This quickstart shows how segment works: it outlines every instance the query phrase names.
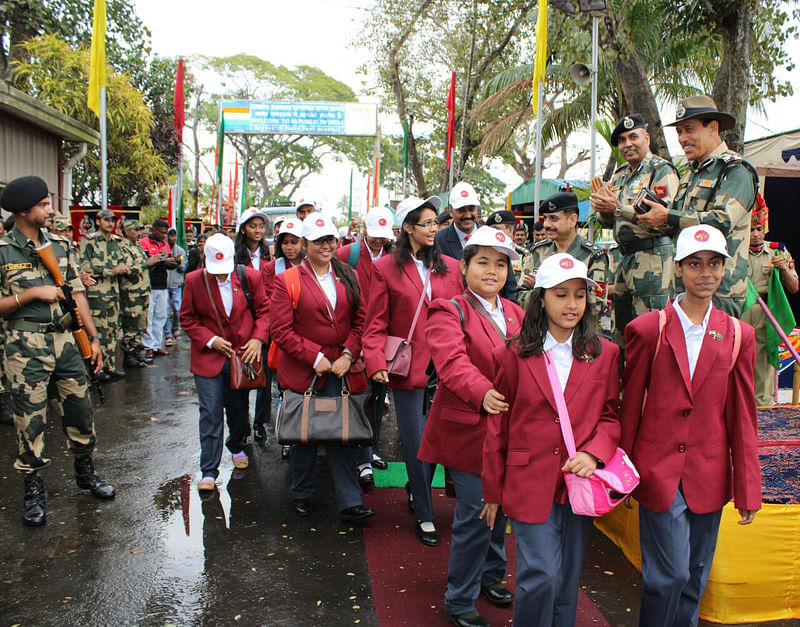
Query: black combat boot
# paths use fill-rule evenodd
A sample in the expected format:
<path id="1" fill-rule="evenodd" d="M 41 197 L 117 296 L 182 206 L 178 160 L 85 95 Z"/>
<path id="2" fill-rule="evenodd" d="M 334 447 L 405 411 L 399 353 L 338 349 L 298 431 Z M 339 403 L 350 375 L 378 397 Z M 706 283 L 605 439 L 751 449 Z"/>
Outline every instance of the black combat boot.
<path id="1" fill-rule="evenodd" d="M 88 490 L 96 497 L 102 499 L 113 499 L 115 496 L 115 491 L 113 487 L 96 473 L 93 464 L 92 456 L 87 455 L 75 456 L 75 474 L 78 487 Z"/>
<path id="2" fill-rule="evenodd" d="M 13 425 L 13 401 L 10 392 L 5 391 L 0 393 L 0 424 Z"/>
<path id="3" fill-rule="evenodd" d="M 45 499 L 45 490 L 43 480 L 35 473 L 29 473 L 25 475 L 24 483 L 25 489 L 23 523 L 28 526 L 40 526 L 46 524 Z"/>
<path id="4" fill-rule="evenodd" d="M 124 357 L 123 364 L 124 368 L 140 368 L 145 366 L 144 361 L 140 360 L 136 356 L 133 352 L 127 352 Z"/>

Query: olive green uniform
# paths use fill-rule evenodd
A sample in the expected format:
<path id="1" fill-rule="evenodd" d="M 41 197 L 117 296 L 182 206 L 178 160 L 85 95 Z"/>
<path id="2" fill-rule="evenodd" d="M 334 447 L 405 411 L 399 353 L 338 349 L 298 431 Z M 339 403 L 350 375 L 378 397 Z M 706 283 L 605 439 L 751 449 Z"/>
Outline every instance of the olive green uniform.
<path id="1" fill-rule="evenodd" d="M 751 211 L 754 206 L 758 184 L 758 177 L 752 166 L 731 150 L 722 142 L 704 161 L 689 164 L 680 183 L 678 193 L 668 214 L 667 225 L 678 230 L 702 223 L 718 228 L 726 237 L 728 251 L 731 257 L 727 260 L 725 272 L 721 285 L 715 296 L 715 304 L 729 315 L 740 317 L 746 294 L 749 262 L 748 258 L 751 218 Z"/>
<path id="2" fill-rule="evenodd" d="M 608 256 L 605 250 L 590 243 L 580 235 L 577 235 L 566 252 L 586 264 L 588 271 L 588 277 L 598 283 L 600 287 L 590 294 L 590 303 L 596 319 L 600 325 L 603 317 L 607 315 L 605 288 L 608 282 L 609 272 L 609 263 Z M 524 275 L 534 274 L 545 258 L 559 252 L 554 241 L 546 240 L 535 244 L 531 250 L 530 256 L 525 260 L 518 286 L 518 295 L 521 307 L 526 308 L 531 289 L 523 281 Z"/>
<path id="3" fill-rule="evenodd" d="M 124 262 L 121 247 L 121 238 L 112 233 L 107 241 L 98 230 L 81 241 L 81 263 L 84 271 L 91 274 L 96 281 L 95 285 L 88 288 L 87 295 L 92 317 L 96 327 L 101 346 L 104 369 L 114 370 L 116 362 L 116 346 L 119 323 L 119 285 L 118 278 L 112 274 L 113 268 Z"/>
<path id="4" fill-rule="evenodd" d="M 766 343 L 766 326 L 768 322 L 764 312 L 759 304 L 754 304 L 742 313 L 741 319 L 754 327 L 756 342 L 756 356 L 754 376 L 754 387 L 757 404 L 761 406 L 768 406 L 774 404 L 774 394 L 775 370 L 770 363 Z M 787 259 L 790 268 L 794 268 L 794 263 L 789 252 L 785 250 L 771 249 L 765 241 L 757 251 L 749 250 L 748 257 L 749 261 L 748 276 L 761 297 L 766 301 L 771 276 L 773 269 L 770 263 L 773 258 L 779 256 Z"/>
<path id="5" fill-rule="evenodd" d="M 150 293 L 150 282 L 149 267 L 147 263 L 148 255 L 138 244 L 125 239 L 121 243 L 121 249 L 124 263 L 129 267 L 129 273 L 120 276 L 120 306 L 123 335 L 121 345 L 123 351 L 127 354 L 133 353 L 139 349 L 142 343 L 142 337 L 147 327 L 147 318 L 149 309 Z"/>
<path id="6" fill-rule="evenodd" d="M 60 305 L 34 300 L 6 317 L 6 339 L 3 357 L 5 370 L 12 391 L 18 450 L 14 466 L 18 471 L 31 472 L 46 467 L 51 461 L 43 457 L 48 387 L 53 382 L 63 409 L 62 425 L 71 453 L 78 455 L 88 455 L 94 450 L 96 441 L 93 419 L 93 409 L 88 393 L 87 374 L 83 360 L 70 332 L 59 330 L 55 323 L 63 316 Z M 31 287 L 55 285 L 54 281 L 33 250 L 36 245 L 16 228 L 0 240 L 0 293 L 5 297 L 20 293 Z M 75 259 L 63 241 L 41 232 L 42 239 L 51 241 L 55 255 L 64 276 L 74 293 L 84 291 Z"/>
<path id="7" fill-rule="evenodd" d="M 656 229 L 647 227 L 640 223 L 633 207 L 636 198 L 643 189 L 648 188 L 670 206 L 678 190 L 679 178 L 676 168 L 669 162 L 649 152 L 634 170 L 627 162 L 616 170 L 609 186 L 619 202 L 618 215 L 597 213 L 600 223 L 607 228 L 612 227 L 622 257 L 614 276 L 614 314 L 615 342 L 624 347 L 624 331 L 627 324 L 634 318 L 649 311 L 664 309 L 673 289 L 673 265 L 675 228 L 669 225 Z"/>

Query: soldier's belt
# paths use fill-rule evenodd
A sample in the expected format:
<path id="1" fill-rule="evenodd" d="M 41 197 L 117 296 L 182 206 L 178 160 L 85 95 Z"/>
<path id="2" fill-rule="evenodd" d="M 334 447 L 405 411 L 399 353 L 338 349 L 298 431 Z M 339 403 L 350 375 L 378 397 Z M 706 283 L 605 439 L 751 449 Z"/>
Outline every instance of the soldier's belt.
<path id="1" fill-rule="evenodd" d="M 632 242 L 620 243 L 618 248 L 623 255 L 627 255 L 646 250 L 651 250 L 657 246 L 672 244 L 672 238 L 665 236 L 661 236 L 659 237 L 655 237 L 642 239 L 638 239 Z"/>
<path id="2" fill-rule="evenodd" d="M 54 322 L 41 323 L 25 319 L 14 319 L 7 322 L 11 329 L 37 333 L 48 333 L 63 332 Z"/>

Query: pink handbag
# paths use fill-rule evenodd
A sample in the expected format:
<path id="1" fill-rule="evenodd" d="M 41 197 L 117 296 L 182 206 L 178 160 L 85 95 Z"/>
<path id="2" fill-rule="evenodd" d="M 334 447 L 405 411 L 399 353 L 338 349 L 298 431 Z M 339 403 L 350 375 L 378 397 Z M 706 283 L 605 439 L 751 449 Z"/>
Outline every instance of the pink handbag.
<path id="1" fill-rule="evenodd" d="M 602 468 L 597 468 L 589 478 L 579 477 L 572 472 L 564 473 L 571 509 L 575 515 L 598 517 L 608 513 L 626 498 L 639 484 L 639 474 L 631 461 L 623 450 L 617 446 L 615 454 Z M 544 353 L 544 357 L 549 381 L 557 406 L 562 434 L 570 460 L 576 456 L 574 437 L 566 404 L 555 367 L 548 353 Z"/>
<path id="2" fill-rule="evenodd" d="M 411 342 L 418 320 L 426 294 L 428 285 L 430 281 L 430 271 L 429 271 L 424 284 L 413 320 L 407 338 L 395 336 L 387 335 L 384 349 L 385 359 L 387 363 L 388 374 L 403 378 L 407 377 L 410 371 L 412 356 L 412 347 Z"/>

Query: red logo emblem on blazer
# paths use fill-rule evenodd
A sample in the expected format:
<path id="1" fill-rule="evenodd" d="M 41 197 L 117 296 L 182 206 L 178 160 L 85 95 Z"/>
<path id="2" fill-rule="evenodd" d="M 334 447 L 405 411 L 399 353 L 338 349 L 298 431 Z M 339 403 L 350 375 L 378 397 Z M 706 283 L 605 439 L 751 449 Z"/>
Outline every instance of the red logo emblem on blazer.
<path id="1" fill-rule="evenodd" d="M 379 226 L 386 226 L 387 224 L 387 220 L 384 218 L 380 218 L 378 222 Z"/>
<path id="2" fill-rule="evenodd" d="M 495 236 L 498 241 L 502 243 L 505 243 L 505 234 L 499 231 L 498 231 Z"/>
<path id="3" fill-rule="evenodd" d="M 216 260 L 223 260 L 224 256 L 225 255 L 221 252 L 217 252 L 215 256 Z"/>
<path id="4" fill-rule="evenodd" d="M 565 259 L 567 258 L 563 259 L 559 262 L 559 266 L 564 269 L 572 269 L 574 266 L 574 262 L 570 259 Z"/>
<path id="5" fill-rule="evenodd" d="M 315 226 L 321 227 L 325 224 L 323 219 L 317 219 L 315 223 L 317 225 Z"/>
<path id="6" fill-rule="evenodd" d="M 708 240 L 710 236 L 708 232 L 704 230 L 698 230 L 695 234 L 694 236 L 695 240 L 700 242 L 704 242 Z"/>
<path id="7" fill-rule="evenodd" d="M 461 197 L 465 198 L 468 197 L 469 194 L 467 190 L 465 189 L 461 191 Z"/>

